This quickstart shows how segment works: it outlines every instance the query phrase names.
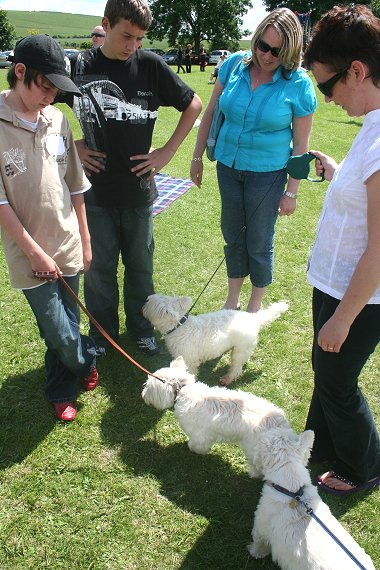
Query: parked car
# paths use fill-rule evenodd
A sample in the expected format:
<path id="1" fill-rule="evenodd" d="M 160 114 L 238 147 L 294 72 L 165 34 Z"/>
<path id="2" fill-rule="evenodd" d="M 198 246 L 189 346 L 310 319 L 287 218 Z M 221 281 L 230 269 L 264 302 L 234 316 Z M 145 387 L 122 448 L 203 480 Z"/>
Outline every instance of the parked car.
<path id="1" fill-rule="evenodd" d="M 177 49 L 170 49 L 162 56 L 165 62 L 169 65 L 176 65 L 177 63 Z"/>
<path id="2" fill-rule="evenodd" d="M 213 64 L 211 65 L 217 64 L 219 60 L 221 55 L 223 54 L 227 57 L 229 57 L 231 54 L 232 53 L 228 50 L 220 49 L 222 50 L 216 50 L 211 52 L 209 60 L 209 64 Z"/>
<path id="3" fill-rule="evenodd" d="M 164 50 L 157 48 L 143 48 L 145 51 L 149 51 L 155 53 L 160 56 L 164 56 L 165 53 Z"/>
<path id="4" fill-rule="evenodd" d="M 12 63 L 8 58 L 9 55 L 13 55 L 13 51 L 11 50 L 8 50 L 0 52 L 0 68 L 6 68 L 11 66 L 13 64 Z"/>
<path id="5" fill-rule="evenodd" d="M 81 50 L 79 50 L 72 48 L 67 48 L 69 49 L 64 49 L 65 53 L 69 59 L 76 56 L 79 52 Z"/>
<path id="6" fill-rule="evenodd" d="M 191 57 L 191 63 L 194 65 L 199 65 L 200 63 L 200 52 L 196 51 L 193 51 Z M 206 64 L 209 64 L 210 55 L 206 53 L 205 55 L 206 57 Z"/>

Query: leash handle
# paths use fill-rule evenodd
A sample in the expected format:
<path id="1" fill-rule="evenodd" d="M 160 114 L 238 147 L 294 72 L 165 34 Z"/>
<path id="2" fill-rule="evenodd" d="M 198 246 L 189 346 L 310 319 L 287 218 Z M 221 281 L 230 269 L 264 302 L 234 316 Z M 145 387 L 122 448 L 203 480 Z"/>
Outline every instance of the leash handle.
<path id="1" fill-rule="evenodd" d="M 307 152 L 301 155 L 295 155 L 290 157 L 286 165 L 287 172 L 289 175 L 291 177 L 298 180 L 302 179 L 306 179 L 311 182 L 315 182 L 317 183 L 325 181 L 325 171 L 323 168 L 320 179 L 311 178 L 309 177 L 310 167 L 310 163 L 315 159 L 321 161 L 318 157 L 310 152 Z"/>
<path id="2" fill-rule="evenodd" d="M 70 287 L 64 279 L 61 274 L 58 274 L 58 277 L 62 284 L 73 298 L 92 323 L 107 341 L 120 353 L 139 369 L 143 372 L 153 377 L 162 382 L 164 381 L 147 370 L 138 363 L 120 347 L 90 313 L 75 293 Z"/>

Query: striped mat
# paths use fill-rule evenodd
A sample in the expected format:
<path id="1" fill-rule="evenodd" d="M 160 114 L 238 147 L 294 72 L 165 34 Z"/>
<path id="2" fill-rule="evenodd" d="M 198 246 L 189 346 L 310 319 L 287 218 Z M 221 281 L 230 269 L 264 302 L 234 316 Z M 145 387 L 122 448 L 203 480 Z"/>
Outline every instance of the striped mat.
<path id="1" fill-rule="evenodd" d="M 160 173 L 155 176 L 155 180 L 158 193 L 158 196 L 153 205 L 153 216 L 155 216 L 165 209 L 175 200 L 189 189 L 194 183 L 189 179 L 173 178 L 168 175 L 163 173 Z"/>

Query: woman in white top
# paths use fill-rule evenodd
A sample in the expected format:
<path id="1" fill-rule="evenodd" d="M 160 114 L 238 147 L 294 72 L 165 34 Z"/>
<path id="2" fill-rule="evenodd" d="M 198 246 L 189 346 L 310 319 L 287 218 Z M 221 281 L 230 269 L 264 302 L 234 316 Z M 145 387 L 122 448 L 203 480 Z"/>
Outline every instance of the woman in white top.
<path id="1" fill-rule="evenodd" d="M 349 116 L 364 116 L 363 126 L 343 162 L 337 166 L 334 160 L 319 152 L 314 152 L 320 160 L 317 172 L 325 171 L 326 179 L 330 182 L 309 263 L 308 280 L 314 286 L 313 299 L 314 343 L 313 351 L 314 389 L 306 426 L 315 431 L 315 442 L 312 454 L 313 461 L 332 461 L 331 470 L 317 478 L 319 487 L 328 492 L 342 495 L 375 488 L 380 485 L 380 439 L 369 407 L 358 385 L 358 377 L 365 363 L 380 342 L 380 22 L 366 6 L 352 5 L 332 8 L 315 26 L 312 41 L 305 55 L 305 63 L 311 70 L 327 103 L 331 101 L 345 109 Z"/>

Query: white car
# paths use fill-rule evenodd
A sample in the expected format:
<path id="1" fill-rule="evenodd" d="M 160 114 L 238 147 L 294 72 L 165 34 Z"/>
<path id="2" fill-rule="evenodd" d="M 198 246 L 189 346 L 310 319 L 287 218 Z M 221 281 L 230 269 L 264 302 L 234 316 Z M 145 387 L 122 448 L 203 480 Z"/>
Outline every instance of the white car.
<path id="1" fill-rule="evenodd" d="M 225 50 L 221 49 L 222 50 L 216 50 L 211 52 L 209 60 L 209 64 L 215 65 L 216 64 L 217 64 L 219 60 L 221 55 L 224 54 L 226 57 L 227 59 L 231 54 L 232 53 L 228 50 Z"/>

